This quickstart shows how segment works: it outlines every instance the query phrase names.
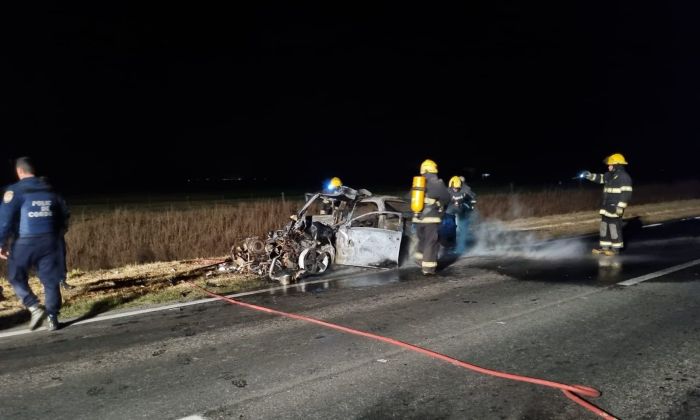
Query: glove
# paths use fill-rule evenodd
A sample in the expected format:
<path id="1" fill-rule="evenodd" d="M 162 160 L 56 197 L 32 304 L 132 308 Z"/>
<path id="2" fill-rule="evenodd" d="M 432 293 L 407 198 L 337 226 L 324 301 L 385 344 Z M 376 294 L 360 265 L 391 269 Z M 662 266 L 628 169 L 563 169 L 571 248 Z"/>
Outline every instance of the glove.
<path id="1" fill-rule="evenodd" d="M 622 217 L 622 216 L 624 212 L 624 208 L 620 207 L 616 207 L 616 215 L 617 215 L 621 217 Z"/>
<path id="2" fill-rule="evenodd" d="M 583 177 L 589 180 L 591 180 L 593 178 L 593 174 L 590 172 L 586 170 L 581 173 L 581 174 Z"/>

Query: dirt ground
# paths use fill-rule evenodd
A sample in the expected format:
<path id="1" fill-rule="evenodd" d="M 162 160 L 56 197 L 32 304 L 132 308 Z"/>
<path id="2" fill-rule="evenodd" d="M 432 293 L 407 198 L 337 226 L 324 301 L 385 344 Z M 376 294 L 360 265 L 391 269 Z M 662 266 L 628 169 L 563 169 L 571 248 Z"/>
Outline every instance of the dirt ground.
<path id="1" fill-rule="evenodd" d="M 153 263 L 140 265 L 132 265 L 116 269 L 87 272 L 73 271 L 69 273 L 68 281 L 75 289 L 63 292 L 64 302 L 61 317 L 65 319 L 73 317 L 88 318 L 110 310 L 139 306 L 139 307 L 187 301 L 205 297 L 203 293 L 190 286 L 189 281 L 220 293 L 236 293 L 255 289 L 270 284 L 264 279 L 217 271 L 217 264 L 224 261 L 224 256 L 216 258 Z M 512 230 L 537 232 L 542 238 L 549 238 L 584 234 L 597 232 L 600 219 L 597 213 L 588 211 L 534 218 L 525 218 L 503 223 L 507 228 Z M 689 217 L 700 216 L 700 199 L 631 206 L 625 214 L 625 221 L 637 221 L 646 224 Z M 24 322 L 28 319 L 28 312 L 24 310 L 3 278 L 4 300 L 0 302 L 0 329 Z M 34 277 L 31 281 L 34 290 L 41 291 L 41 285 Z"/>

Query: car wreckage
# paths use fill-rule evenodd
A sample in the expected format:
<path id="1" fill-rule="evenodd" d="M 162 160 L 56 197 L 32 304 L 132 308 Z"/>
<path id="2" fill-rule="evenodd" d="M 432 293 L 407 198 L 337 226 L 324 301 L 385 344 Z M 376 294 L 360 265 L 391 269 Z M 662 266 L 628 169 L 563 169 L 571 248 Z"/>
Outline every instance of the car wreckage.
<path id="1" fill-rule="evenodd" d="M 408 247 L 410 230 L 410 204 L 402 198 L 390 196 L 375 196 L 365 189 L 356 190 L 342 186 L 338 192 L 306 194 L 306 202 L 297 213 L 291 216 L 291 221 L 282 229 L 269 232 L 265 237 L 248 237 L 231 248 L 231 270 L 236 272 L 263 275 L 282 284 L 288 284 L 305 276 L 323 273 L 333 264 L 365 267 L 386 268 L 398 267 L 400 258 Z"/>

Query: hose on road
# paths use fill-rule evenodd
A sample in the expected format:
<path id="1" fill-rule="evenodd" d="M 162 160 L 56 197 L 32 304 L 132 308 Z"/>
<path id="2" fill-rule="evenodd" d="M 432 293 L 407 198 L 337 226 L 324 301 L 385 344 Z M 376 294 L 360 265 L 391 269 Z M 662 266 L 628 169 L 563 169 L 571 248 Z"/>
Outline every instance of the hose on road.
<path id="1" fill-rule="evenodd" d="M 373 339 L 406 349 L 464 368 L 480 373 L 506 379 L 535 384 L 561 390 L 565 396 L 591 412 L 605 419 L 617 419 L 614 416 L 585 400 L 581 396 L 592 397 L 599 397 L 601 392 L 593 388 L 581 385 L 570 385 L 542 379 L 514 374 L 481 367 L 451 357 L 437 352 L 414 345 L 390 338 L 355 329 L 297 314 L 284 312 L 261 306 L 243 302 L 210 291 L 191 282 L 187 282 L 192 286 L 211 296 L 232 304 L 271 314 L 304 321 L 351 334 Z"/>

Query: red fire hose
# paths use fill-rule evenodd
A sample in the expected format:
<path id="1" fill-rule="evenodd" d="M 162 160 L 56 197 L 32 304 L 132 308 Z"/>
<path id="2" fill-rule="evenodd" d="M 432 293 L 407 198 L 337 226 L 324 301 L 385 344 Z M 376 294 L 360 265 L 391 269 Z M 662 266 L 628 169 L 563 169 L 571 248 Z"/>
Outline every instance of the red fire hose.
<path id="1" fill-rule="evenodd" d="M 189 284 L 211 296 L 225 301 L 232 304 L 267 313 L 308 322 L 344 332 L 377 340 L 403 348 L 464 368 L 481 373 L 497 377 L 536 384 L 561 390 L 565 396 L 597 415 L 606 419 L 615 419 L 617 418 L 585 400 L 580 396 L 597 397 L 601 395 L 600 391 L 590 387 L 579 385 L 571 385 L 498 371 L 481 367 L 414 345 L 390 338 L 346 327 L 328 322 L 305 316 L 276 310 L 265 307 L 247 303 L 217 294 L 190 282 Z"/>

